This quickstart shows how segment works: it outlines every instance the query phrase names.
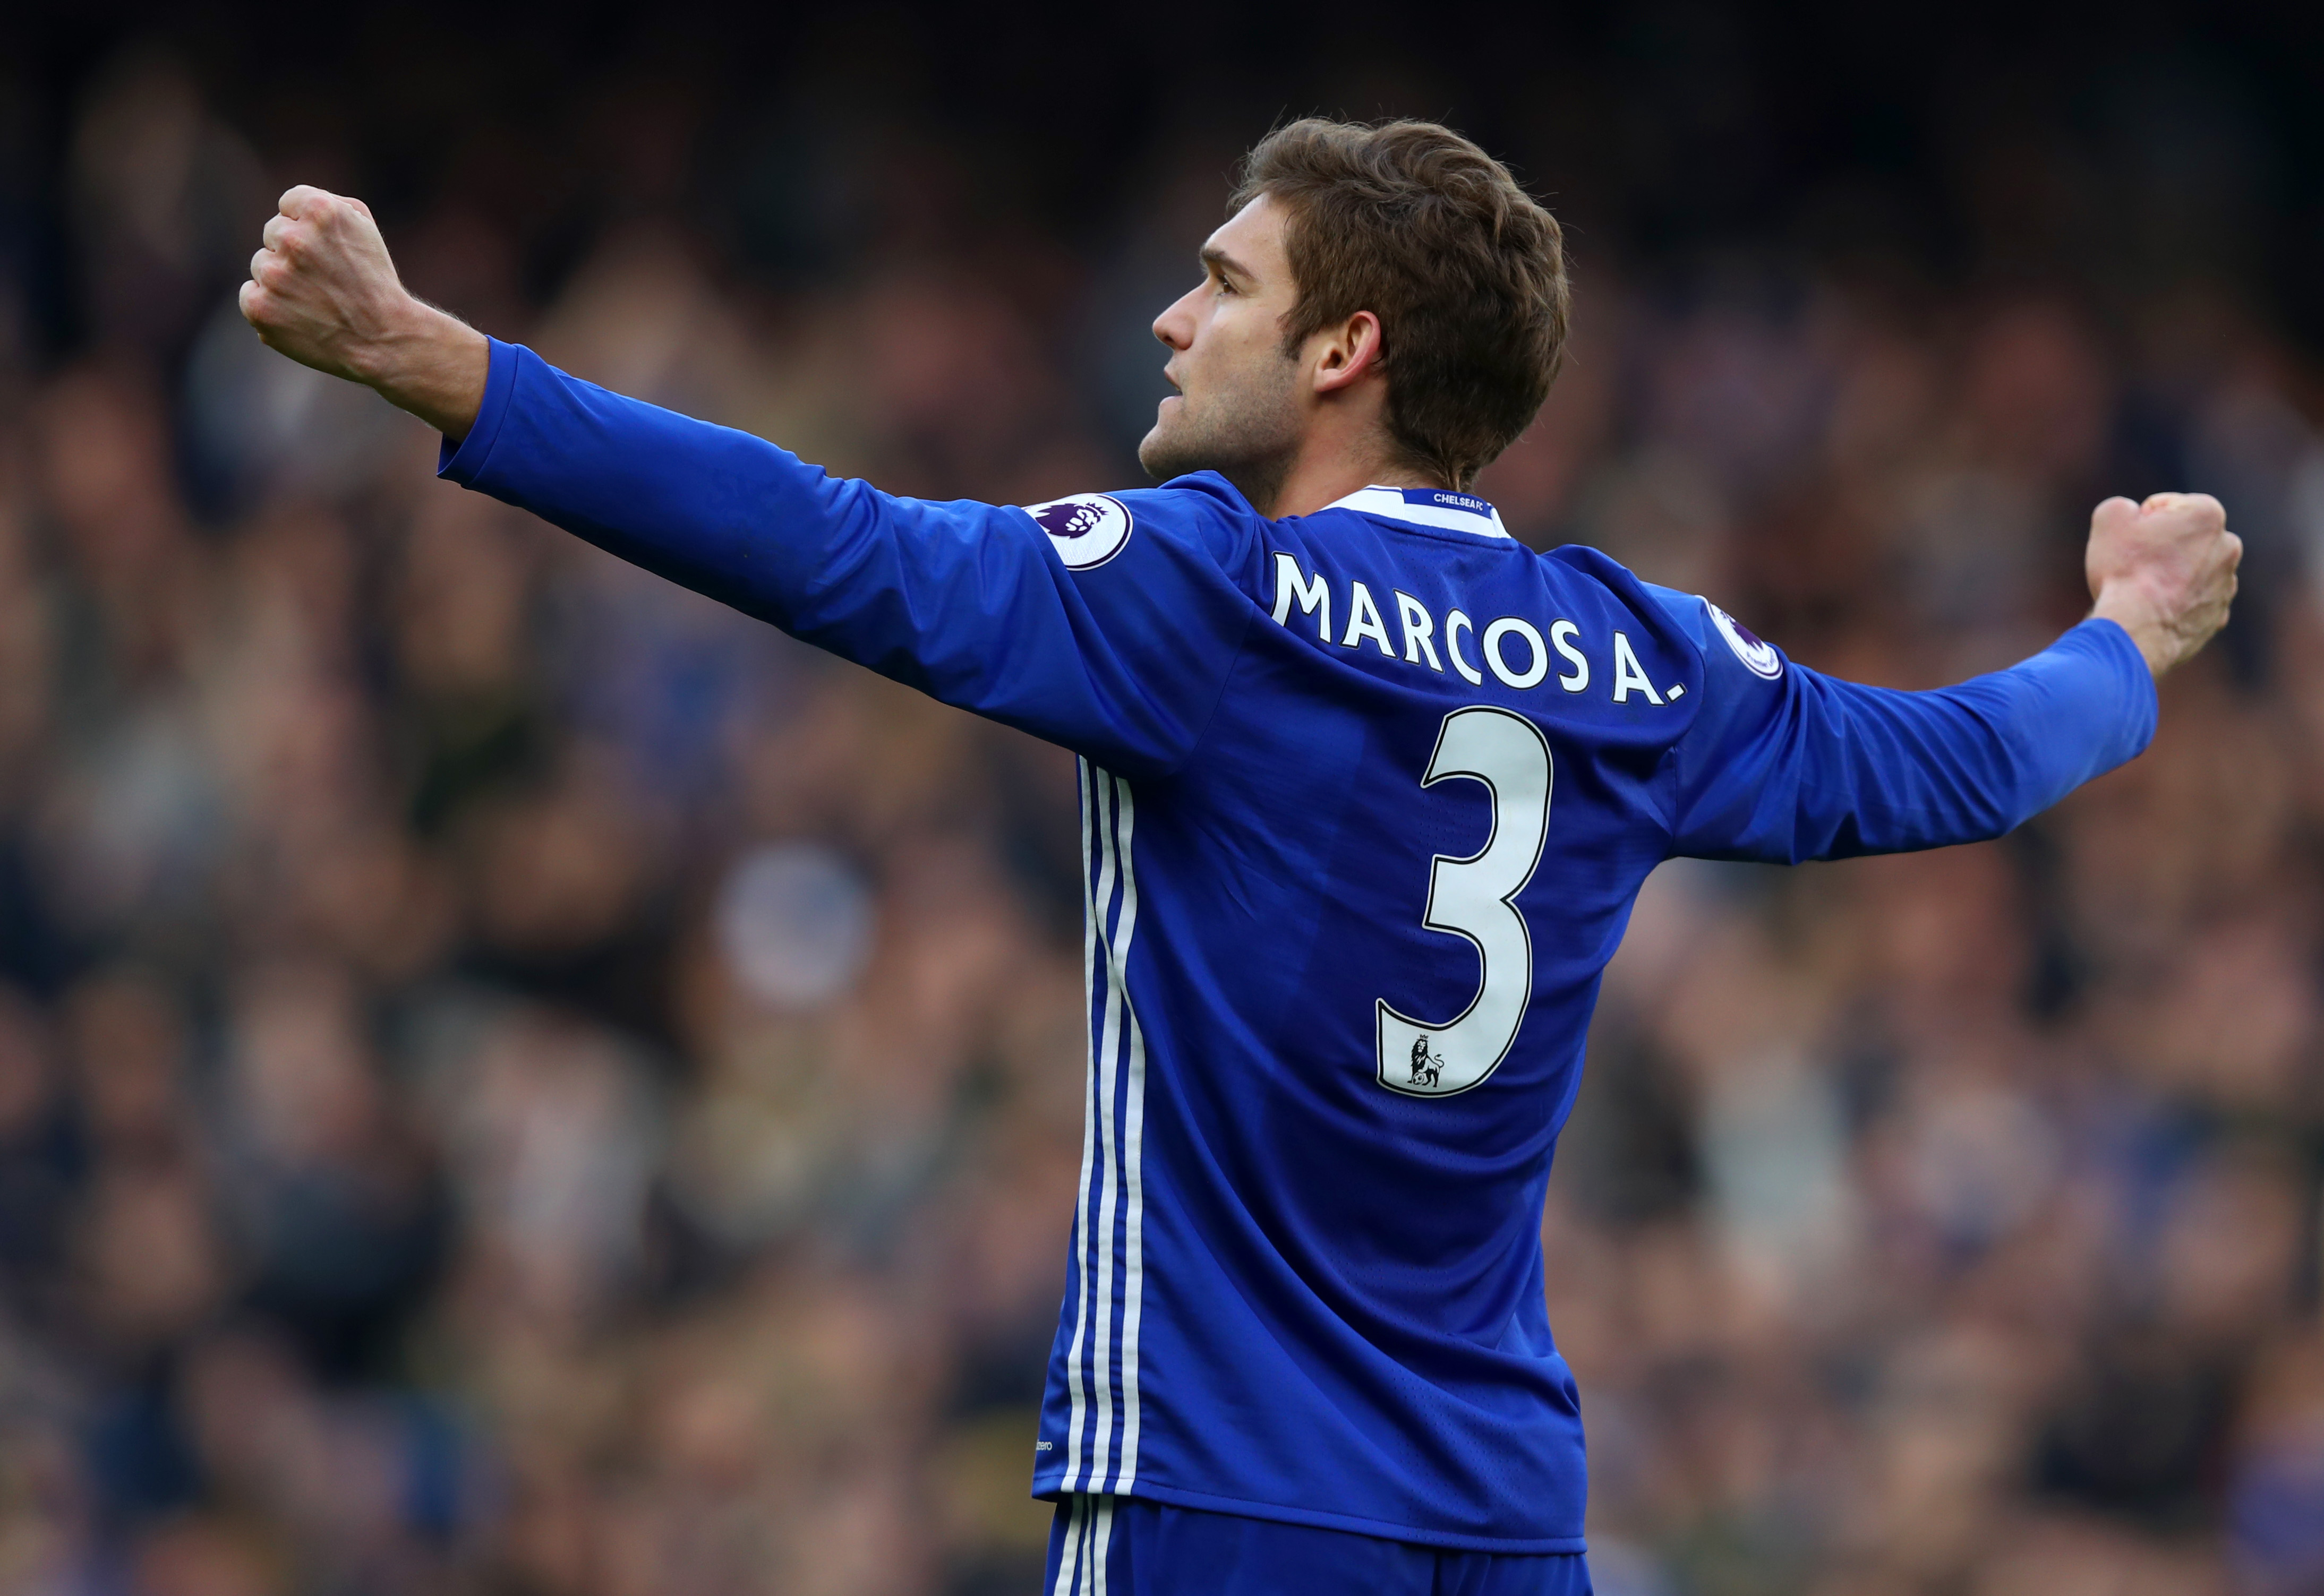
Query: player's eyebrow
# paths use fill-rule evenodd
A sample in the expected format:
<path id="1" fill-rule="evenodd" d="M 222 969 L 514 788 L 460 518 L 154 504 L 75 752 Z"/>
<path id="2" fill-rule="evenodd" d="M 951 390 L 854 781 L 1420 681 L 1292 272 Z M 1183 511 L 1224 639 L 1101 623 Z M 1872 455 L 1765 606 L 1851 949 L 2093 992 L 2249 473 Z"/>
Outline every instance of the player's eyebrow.
<path id="1" fill-rule="evenodd" d="M 1240 287 L 1250 287 L 1256 284 L 1255 274 L 1215 244 L 1205 244 L 1199 252 L 1198 259 L 1202 264 L 1223 279 L 1231 279 Z"/>

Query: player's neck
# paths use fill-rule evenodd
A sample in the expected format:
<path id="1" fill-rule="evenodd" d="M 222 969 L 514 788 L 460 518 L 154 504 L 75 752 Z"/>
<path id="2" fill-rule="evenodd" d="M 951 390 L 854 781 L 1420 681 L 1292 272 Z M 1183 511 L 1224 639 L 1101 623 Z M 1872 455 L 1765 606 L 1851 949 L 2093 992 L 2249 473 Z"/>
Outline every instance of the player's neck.
<path id="1" fill-rule="evenodd" d="M 1270 503 L 1253 505 L 1270 518 L 1278 519 L 1314 513 L 1369 486 L 1427 488 L 1449 486 L 1414 468 L 1374 452 L 1308 452 L 1294 463 L 1272 495 Z"/>

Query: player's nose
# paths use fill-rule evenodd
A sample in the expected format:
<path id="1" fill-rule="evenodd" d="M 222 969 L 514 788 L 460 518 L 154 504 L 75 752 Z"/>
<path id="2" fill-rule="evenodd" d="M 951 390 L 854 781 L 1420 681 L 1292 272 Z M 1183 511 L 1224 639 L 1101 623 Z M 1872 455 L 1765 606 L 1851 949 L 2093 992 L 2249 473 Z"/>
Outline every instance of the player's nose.
<path id="1" fill-rule="evenodd" d="M 1174 351 L 1183 352 L 1190 346 L 1194 334 L 1194 319 L 1192 303 L 1200 289 L 1189 292 L 1163 311 L 1151 325 L 1157 339 Z"/>

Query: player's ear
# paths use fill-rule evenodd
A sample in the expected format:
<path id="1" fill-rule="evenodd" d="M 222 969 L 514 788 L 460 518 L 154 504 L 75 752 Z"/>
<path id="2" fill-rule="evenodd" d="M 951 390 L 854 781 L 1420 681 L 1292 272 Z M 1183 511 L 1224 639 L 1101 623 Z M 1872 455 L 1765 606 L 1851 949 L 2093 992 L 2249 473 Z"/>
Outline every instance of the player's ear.
<path id="1" fill-rule="evenodd" d="M 1323 330 L 1320 335 L 1325 339 L 1314 371 L 1315 390 L 1320 394 L 1345 389 L 1376 368 L 1382 350 L 1382 333 L 1378 316 L 1370 311 L 1359 311 L 1339 326 Z"/>

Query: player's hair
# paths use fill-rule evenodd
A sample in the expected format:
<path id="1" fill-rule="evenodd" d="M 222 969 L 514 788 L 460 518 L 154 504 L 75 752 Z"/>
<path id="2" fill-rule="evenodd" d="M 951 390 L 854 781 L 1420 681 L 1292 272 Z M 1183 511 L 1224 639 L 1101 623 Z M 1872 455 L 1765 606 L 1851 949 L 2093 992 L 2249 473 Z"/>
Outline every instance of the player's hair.
<path id="1" fill-rule="evenodd" d="M 1287 208 L 1286 249 L 1300 300 L 1285 320 L 1286 351 L 1296 351 L 1313 333 L 1369 309 L 1379 318 L 1391 436 L 1414 463 L 1462 490 L 1527 427 L 1546 397 L 1562 362 L 1570 297 L 1559 224 L 1519 187 L 1507 169 L 1471 142 L 1439 124 L 1406 119 L 1363 125 L 1309 117 L 1276 128 L 1244 157 L 1232 208 L 1267 193 Z"/>

